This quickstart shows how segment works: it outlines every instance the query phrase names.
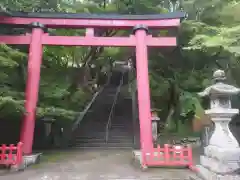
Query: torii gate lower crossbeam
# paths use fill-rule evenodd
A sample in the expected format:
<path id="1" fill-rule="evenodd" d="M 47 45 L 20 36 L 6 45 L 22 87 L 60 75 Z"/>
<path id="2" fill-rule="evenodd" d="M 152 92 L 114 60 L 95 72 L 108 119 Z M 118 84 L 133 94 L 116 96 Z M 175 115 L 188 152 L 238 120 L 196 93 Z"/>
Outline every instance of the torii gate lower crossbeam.
<path id="1" fill-rule="evenodd" d="M 34 17 L 21 17 L 18 12 L 18 17 L 10 16 L 0 17 L 0 24 L 27 26 L 31 23 L 32 33 L 30 34 L 14 36 L 0 36 L 0 43 L 11 44 L 29 44 L 28 75 L 26 91 L 26 99 L 25 108 L 26 112 L 21 132 L 21 142 L 23 142 L 23 151 L 26 156 L 32 153 L 32 148 L 34 132 L 36 107 L 37 106 L 41 66 L 42 60 L 42 51 L 43 45 L 85 46 L 109 46 L 136 47 L 136 62 L 137 78 L 138 100 L 139 111 L 140 131 L 141 150 L 144 154 L 151 151 L 153 147 L 151 125 L 150 102 L 149 82 L 148 73 L 148 47 L 153 47 L 176 46 L 176 37 L 153 37 L 148 34 L 148 28 L 157 28 L 176 27 L 180 25 L 180 18 L 184 18 L 185 14 L 181 13 L 176 16 L 171 15 L 168 19 L 166 15 L 162 17 L 155 18 L 153 24 L 151 18 L 144 17 L 145 20 L 134 18 L 126 20 L 120 18 L 113 20 L 104 19 L 90 18 L 86 22 L 86 14 L 84 18 L 73 19 L 58 19 L 55 17 L 47 17 L 43 18 L 44 14 L 39 17 L 35 14 Z M 84 25 L 86 29 L 86 34 L 84 37 L 62 36 L 51 36 L 45 32 L 46 28 L 51 27 L 59 28 L 60 27 L 73 27 L 77 28 Z M 134 33 L 128 37 L 94 37 L 94 27 L 127 29 L 132 28 Z M 167 23 L 164 23 L 165 18 Z M 147 162 L 142 163 L 147 164 Z"/>

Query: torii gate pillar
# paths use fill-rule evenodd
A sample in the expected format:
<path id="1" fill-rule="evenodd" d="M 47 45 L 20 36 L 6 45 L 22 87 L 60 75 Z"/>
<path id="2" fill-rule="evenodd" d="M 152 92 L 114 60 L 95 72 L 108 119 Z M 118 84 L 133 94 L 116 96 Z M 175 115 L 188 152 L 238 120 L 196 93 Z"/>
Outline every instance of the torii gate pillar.
<path id="1" fill-rule="evenodd" d="M 147 27 L 143 25 L 139 25 L 134 28 L 134 32 L 136 39 L 136 64 L 137 78 L 138 100 L 138 104 L 140 131 L 140 139 L 141 149 L 143 154 L 149 152 L 150 152 L 153 147 L 152 138 L 151 122 L 150 103 L 150 94 L 149 85 L 148 64 L 148 48 L 146 42 L 147 37 L 148 29 Z"/>
<path id="2" fill-rule="evenodd" d="M 26 87 L 25 100 L 26 98 L 25 105 L 25 112 L 26 110 L 24 117 L 21 132 L 21 136 L 20 138 L 23 143 L 23 151 L 25 155 L 28 155 L 32 153 L 32 148 L 34 135 L 35 123 L 35 117 L 38 98 L 39 87 L 40 77 L 40 72 L 42 60 L 42 42 L 41 38 L 44 33 L 44 27 L 42 24 L 38 23 L 32 23 L 31 25 L 32 29 L 30 46 L 29 50 L 28 69 L 28 74 Z"/>

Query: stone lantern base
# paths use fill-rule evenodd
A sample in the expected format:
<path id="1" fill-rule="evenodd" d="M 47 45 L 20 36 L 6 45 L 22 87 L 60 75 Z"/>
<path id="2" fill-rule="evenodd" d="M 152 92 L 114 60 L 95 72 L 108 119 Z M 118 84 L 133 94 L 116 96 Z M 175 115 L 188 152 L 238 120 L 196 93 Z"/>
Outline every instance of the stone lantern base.
<path id="1" fill-rule="evenodd" d="M 232 148 L 234 149 L 228 148 L 222 148 L 215 146 L 210 145 L 204 148 L 204 155 L 200 157 L 200 165 L 197 165 L 197 169 L 198 169 L 197 173 L 198 177 L 199 177 L 205 180 L 240 180 L 240 148 Z M 190 178 L 193 179 L 197 179 L 199 178 L 193 177 Z"/>
<path id="2" fill-rule="evenodd" d="M 197 177 L 193 177 L 192 175 L 191 179 L 194 180 L 240 180 L 240 176 L 237 174 L 219 174 L 212 171 L 208 169 L 201 165 L 198 165 L 197 167 L 198 171 L 199 171 L 197 175 L 199 176 Z"/>

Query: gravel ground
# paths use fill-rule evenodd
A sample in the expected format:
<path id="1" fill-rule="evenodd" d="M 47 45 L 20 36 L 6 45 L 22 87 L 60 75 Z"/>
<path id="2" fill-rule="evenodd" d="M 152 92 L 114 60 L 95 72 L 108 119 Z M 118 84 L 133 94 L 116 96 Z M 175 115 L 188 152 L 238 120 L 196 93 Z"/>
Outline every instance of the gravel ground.
<path id="1" fill-rule="evenodd" d="M 39 165 L 31 167 L 22 172 L 10 174 L 0 170 L 0 180 L 18 179 L 19 180 L 118 180 L 122 179 L 131 180 L 164 180 L 171 180 L 175 179 L 184 180 L 184 179 L 188 180 L 192 172 L 186 169 L 174 169 L 154 168 L 150 168 L 143 172 L 137 167 L 132 165 L 131 160 L 132 154 L 131 150 L 99 150 L 77 150 L 69 152 L 63 152 L 61 155 L 61 159 L 54 161 L 47 161 L 45 160 Z M 200 155 L 195 155 L 195 160 L 198 161 L 198 156 Z M 195 152 L 198 154 L 198 151 Z"/>

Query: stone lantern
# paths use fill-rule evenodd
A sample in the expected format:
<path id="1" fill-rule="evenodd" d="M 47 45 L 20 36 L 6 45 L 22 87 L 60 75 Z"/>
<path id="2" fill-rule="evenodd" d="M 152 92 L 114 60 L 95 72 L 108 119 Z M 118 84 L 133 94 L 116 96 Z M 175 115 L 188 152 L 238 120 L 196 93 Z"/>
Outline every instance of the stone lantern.
<path id="1" fill-rule="evenodd" d="M 46 117 L 45 117 L 41 119 L 44 123 L 45 137 L 48 137 L 52 130 L 52 126 L 53 124 L 56 120 L 52 118 Z"/>
<path id="2" fill-rule="evenodd" d="M 231 97 L 239 93 L 240 89 L 230 85 L 224 83 L 226 79 L 225 72 L 221 70 L 216 70 L 213 75 L 214 84 L 206 89 L 202 92 L 198 94 L 202 97 L 208 96 L 210 100 L 210 108 L 204 112 L 210 117 L 213 122 L 215 126 L 211 137 L 210 138 L 209 143 L 204 149 L 204 155 L 200 157 L 200 165 L 197 166 L 199 178 L 200 177 L 207 180 L 213 179 L 211 180 L 240 180 L 240 176 L 237 175 L 237 171 L 239 171 L 240 167 L 240 150 L 239 145 L 236 139 L 231 132 L 229 128 L 229 124 L 233 117 L 234 116 L 239 113 L 239 109 L 231 109 Z"/>
<path id="3" fill-rule="evenodd" d="M 160 121 L 160 119 L 157 114 L 157 110 L 156 109 L 152 109 L 151 112 L 152 129 L 152 133 L 153 139 L 154 144 L 158 143 L 157 142 L 158 132 L 158 121 Z"/>

